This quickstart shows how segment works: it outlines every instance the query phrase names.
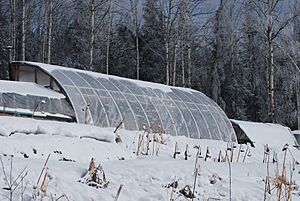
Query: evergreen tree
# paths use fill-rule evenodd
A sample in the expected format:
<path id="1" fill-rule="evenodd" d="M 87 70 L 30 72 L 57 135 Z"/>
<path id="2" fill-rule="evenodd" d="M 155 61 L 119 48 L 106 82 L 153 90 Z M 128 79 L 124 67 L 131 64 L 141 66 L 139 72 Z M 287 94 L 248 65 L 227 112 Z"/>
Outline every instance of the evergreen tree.
<path id="1" fill-rule="evenodd" d="M 135 37 L 131 30 L 130 30 L 124 25 L 119 25 L 117 28 L 116 32 L 114 35 L 111 45 L 111 51 L 110 55 L 111 65 L 110 73 L 114 75 L 118 75 L 123 77 L 132 78 L 136 78 L 136 67 L 135 69 L 136 64 L 135 55 L 136 57 L 135 46 Z"/>
<path id="2" fill-rule="evenodd" d="M 163 23 L 161 13 L 159 10 L 159 0 L 147 0 L 144 9 L 144 23 L 142 27 L 142 34 L 143 34 L 141 42 L 141 65 L 144 67 L 141 69 L 140 80 L 153 81 L 163 83 L 165 83 L 166 77 L 164 66 L 166 61 L 164 59 L 164 39 L 162 27 L 163 27 Z"/>

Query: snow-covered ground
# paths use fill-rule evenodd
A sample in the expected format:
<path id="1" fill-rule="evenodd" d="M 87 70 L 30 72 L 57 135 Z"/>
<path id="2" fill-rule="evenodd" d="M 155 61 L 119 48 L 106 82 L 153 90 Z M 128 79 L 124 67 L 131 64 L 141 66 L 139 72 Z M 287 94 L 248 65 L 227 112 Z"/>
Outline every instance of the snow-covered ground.
<path id="1" fill-rule="evenodd" d="M 16 183 L 20 183 L 13 193 L 13 200 L 22 200 L 27 201 L 32 200 L 41 187 L 41 182 L 37 185 L 39 177 L 47 158 L 51 154 L 46 167 L 49 180 L 44 194 L 38 196 L 37 200 L 56 200 L 91 201 L 114 200 L 120 185 L 124 185 L 117 200 L 122 201 L 150 201 L 188 200 L 179 191 L 188 184 L 192 191 L 195 182 L 195 200 L 230 200 L 230 193 L 233 201 L 264 200 L 265 182 L 267 174 L 267 163 L 263 163 L 264 151 L 264 142 L 256 143 L 255 148 L 245 145 L 240 146 L 236 144 L 233 153 L 229 150 L 232 145 L 221 141 L 190 139 L 186 137 L 175 137 L 167 135 L 152 134 L 148 135 L 141 131 L 137 132 L 118 130 L 116 134 L 112 131 L 116 128 L 101 128 L 92 126 L 51 121 L 34 120 L 28 118 L 0 117 L 0 153 L 6 175 L 0 163 L 0 201 L 9 200 L 9 189 L 5 181 L 5 174 L 10 181 L 10 172 L 12 173 L 12 181 L 17 178 L 20 172 L 25 168 L 23 182 L 19 182 L 22 177 L 18 178 Z M 270 162 L 269 166 L 271 194 L 266 194 L 266 200 L 278 200 L 277 192 L 279 179 L 282 174 L 283 159 L 285 154 L 282 150 L 285 143 L 281 138 L 280 142 L 273 138 L 271 142 L 276 141 L 276 145 L 269 144 Z M 300 182 L 300 152 L 290 144 L 286 152 L 286 180 L 290 182 L 290 175 L 292 171 L 292 185 L 285 185 L 292 187 L 291 191 L 292 200 L 300 200 L 299 186 Z M 95 158 L 95 163 L 102 165 L 108 184 L 107 188 L 95 188 L 79 181 L 86 174 L 91 158 Z M 224 161 L 226 149 L 228 158 L 232 158 L 232 162 L 218 162 L 219 153 Z M 195 165 L 196 154 L 199 146 L 201 151 L 197 164 Z M 274 153 L 277 154 L 278 165 L 272 163 Z M 286 197 L 288 193 L 283 183 L 282 197 Z M 173 159 L 176 143 L 179 154 Z M 116 143 L 115 139 L 118 134 L 123 142 Z M 185 160 L 185 151 L 188 144 L 188 160 Z M 177 187 L 167 187 L 173 182 L 178 183 Z M 148 154 L 147 156 L 147 139 L 150 139 Z M 195 167 L 199 170 L 195 178 Z M 46 178 L 43 173 L 41 179 Z M 206 154 L 208 149 L 210 154 Z M 10 171 L 11 163 L 13 167 Z"/>

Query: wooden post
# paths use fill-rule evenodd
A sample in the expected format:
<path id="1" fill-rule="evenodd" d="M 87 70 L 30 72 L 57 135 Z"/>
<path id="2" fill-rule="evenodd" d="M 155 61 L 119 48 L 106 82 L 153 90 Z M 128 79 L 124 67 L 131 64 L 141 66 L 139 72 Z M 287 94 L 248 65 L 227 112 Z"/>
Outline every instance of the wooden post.
<path id="1" fill-rule="evenodd" d="M 119 197 L 121 191 L 123 187 L 123 185 L 122 183 L 119 187 L 115 198 L 114 201 L 117 201 Z"/>
<path id="2" fill-rule="evenodd" d="M 239 160 L 241 150 L 242 144 L 240 144 L 237 158 L 237 163 Z"/>
<path id="3" fill-rule="evenodd" d="M 185 156 L 185 160 L 188 160 L 188 144 L 186 145 Z"/>

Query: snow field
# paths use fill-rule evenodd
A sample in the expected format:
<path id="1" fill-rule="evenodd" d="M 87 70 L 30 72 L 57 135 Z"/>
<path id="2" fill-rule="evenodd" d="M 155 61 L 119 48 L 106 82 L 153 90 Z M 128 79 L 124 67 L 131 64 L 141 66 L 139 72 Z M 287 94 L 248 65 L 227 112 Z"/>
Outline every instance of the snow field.
<path id="1" fill-rule="evenodd" d="M 136 132 L 121 130 L 117 132 L 122 140 L 121 144 L 115 142 L 114 128 L 101 128 L 92 126 L 60 122 L 35 120 L 24 118 L 0 117 L 0 153 L 6 172 L 9 172 L 11 158 L 13 154 L 13 179 L 26 167 L 28 174 L 24 179 L 27 186 L 23 197 L 25 201 L 33 200 L 32 196 L 39 176 L 48 154 L 51 154 L 47 167 L 47 171 L 51 176 L 46 194 L 42 199 L 46 201 L 53 199 L 78 201 L 95 200 L 114 200 L 115 196 L 120 185 L 124 184 L 118 201 L 154 201 L 159 200 L 166 201 L 172 198 L 178 200 L 187 200 L 178 192 L 186 185 L 193 186 L 194 180 L 195 157 L 197 152 L 196 145 L 201 145 L 201 156 L 198 160 L 199 171 L 196 181 L 195 200 L 206 200 L 210 199 L 229 200 L 229 186 L 230 180 L 228 162 L 217 163 L 220 149 L 224 158 L 225 151 L 230 144 L 220 141 L 192 139 L 182 136 L 163 135 L 163 144 L 151 141 L 149 145 L 149 155 L 136 154 L 139 136 L 144 136 L 144 141 L 139 150 L 146 154 L 146 135 L 142 131 Z M 266 163 L 262 163 L 264 150 L 263 144 L 256 144 L 255 148 L 250 147 L 250 153 L 246 155 L 244 164 L 242 161 L 247 147 L 242 144 L 239 161 L 237 162 L 240 145 L 236 145 L 233 153 L 232 172 L 232 200 L 238 201 L 257 200 L 263 200 L 265 184 L 263 180 L 266 176 Z M 92 187 L 77 181 L 86 173 L 90 161 L 92 157 L 96 159 L 96 163 L 102 165 L 109 183 L 106 189 Z M 300 151 L 290 146 L 286 161 L 288 179 L 294 159 L 300 162 Z M 270 143 L 270 160 L 272 160 L 273 152 L 277 153 L 279 173 L 281 173 L 282 163 L 284 155 L 282 148 L 285 142 L 280 147 L 277 143 L 273 147 Z M 1 167 L 0 172 L 0 201 L 8 200 L 9 191 L 3 189 L 6 185 L 3 179 L 4 175 Z M 300 183 L 300 166 L 295 164 L 295 170 L 293 174 L 293 179 L 297 185 Z M 21 194 L 21 188 L 17 188 L 14 194 L 13 200 L 20 200 Z M 292 200 L 300 200 L 299 190 L 295 189 L 292 195 Z M 270 176 L 274 178 L 276 165 L 270 162 Z M 178 187 L 173 189 L 165 187 L 174 181 L 178 181 Z M 190 157 L 184 161 L 184 154 L 187 143 Z M 174 160 L 173 155 L 176 143 L 180 153 Z M 276 191 L 272 196 L 268 194 L 268 200 L 277 200 Z M 207 148 L 211 157 L 204 161 Z M 157 133 L 156 138 L 161 139 Z"/>

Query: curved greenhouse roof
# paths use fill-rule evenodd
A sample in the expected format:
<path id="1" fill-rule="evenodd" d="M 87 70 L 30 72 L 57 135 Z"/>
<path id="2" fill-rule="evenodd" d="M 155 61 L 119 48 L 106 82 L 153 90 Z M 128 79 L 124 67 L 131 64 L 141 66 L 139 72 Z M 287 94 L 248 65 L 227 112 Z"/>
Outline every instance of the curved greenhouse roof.
<path id="1" fill-rule="evenodd" d="M 40 70 L 48 75 L 57 82 L 60 89 L 68 98 L 75 112 L 76 119 L 78 123 L 86 123 L 87 115 L 91 118 L 93 124 L 102 127 L 115 127 L 122 121 L 124 122 L 123 127 L 128 130 L 138 130 L 149 129 L 155 132 L 165 132 L 172 135 L 184 135 L 192 138 L 213 139 L 227 141 L 236 141 L 235 133 L 229 120 L 224 112 L 217 104 L 202 93 L 198 91 L 186 88 L 174 87 L 153 83 L 129 79 L 87 71 L 33 62 L 12 62 L 10 70 L 10 74 L 12 79 L 18 80 L 12 71 L 19 72 L 18 68 L 35 68 Z M 86 110 L 87 106 L 90 109 Z"/>

